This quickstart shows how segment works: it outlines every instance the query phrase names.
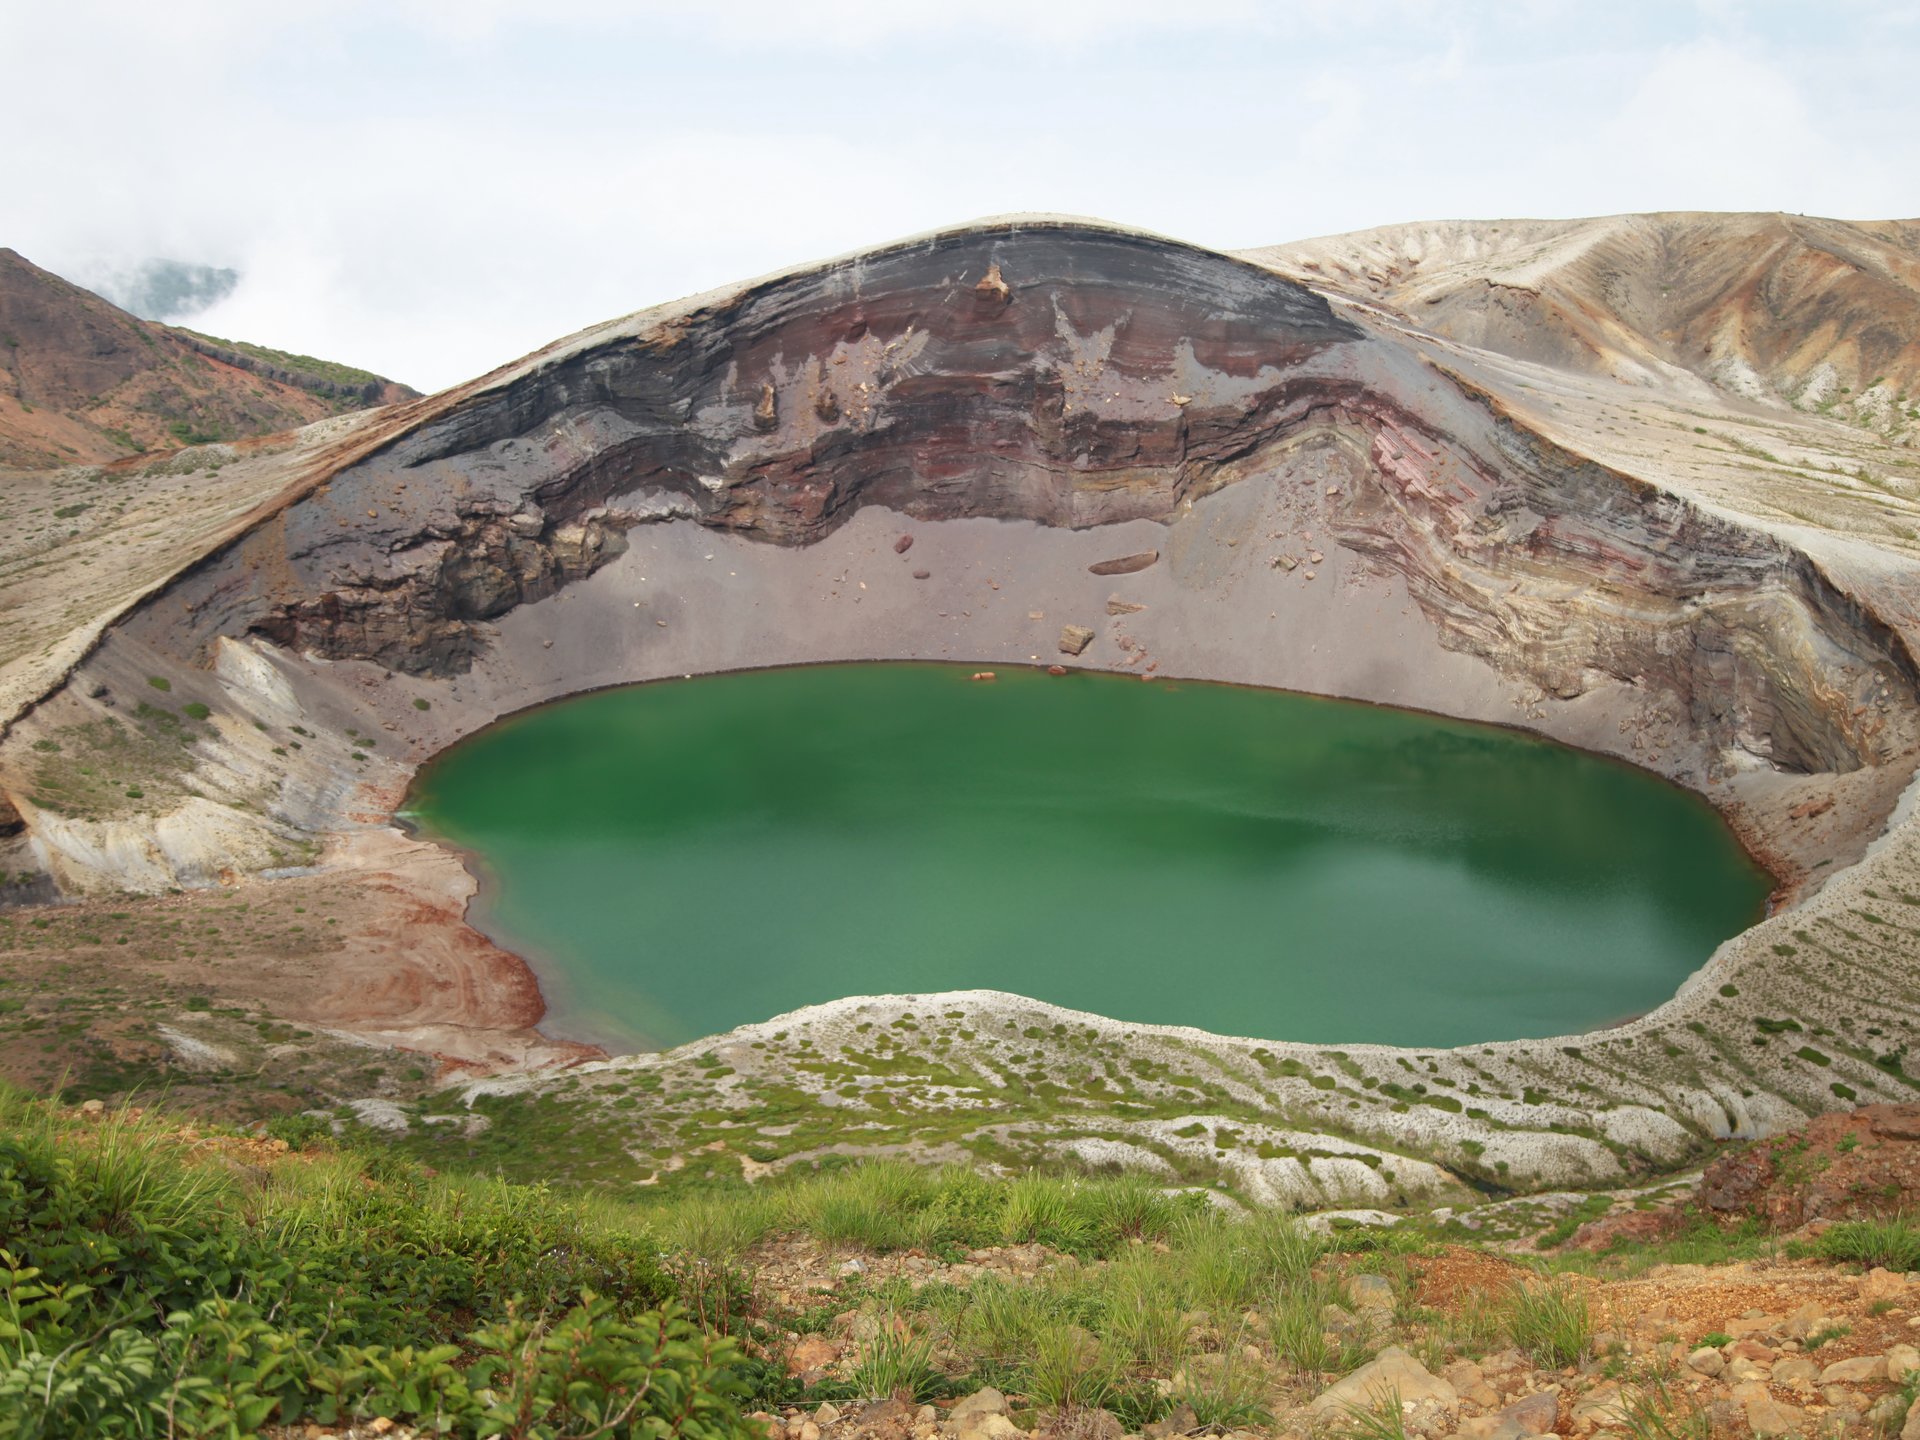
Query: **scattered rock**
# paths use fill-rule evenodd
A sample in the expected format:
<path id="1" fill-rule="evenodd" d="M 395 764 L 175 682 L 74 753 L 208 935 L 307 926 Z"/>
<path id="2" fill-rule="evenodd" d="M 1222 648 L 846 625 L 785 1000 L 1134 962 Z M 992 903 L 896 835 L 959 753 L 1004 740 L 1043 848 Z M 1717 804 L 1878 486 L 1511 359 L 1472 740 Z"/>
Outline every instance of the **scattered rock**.
<path id="1" fill-rule="evenodd" d="M 804 1337 L 794 1345 L 788 1356 L 786 1369 L 790 1375 L 799 1376 L 821 1372 L 841 1358 L 841 1347 L 822 1336 L 812 1335 Z"/>
<path id="2" fill-rule="evenodd" d="M 993 262 L 986 273 L 974 287 L 975 294 L 982 299 L 1004 304 L 1010 300 L 1010 287 L 1005 280 L 997 262 Z"/>
<path id="3" fill-rule="evenodd" d="M 899 554 L 904 554 L 913 546 L 915 537 L 911 534 L 902 534 L 895 541 L 893 545 L 894 551 Z"/>
<path id="4" fill-rule="evenodd" d="M 1008 1410 L 1008 1403 L 1003 1393 L 992 1387 L 984 1387 L 959 1401 L 949 1413 L 949 1420 L 956 1425 L 962 1420 L 973 1414 L 1005 1414 Z"/>
<path id="5" fill-rule="evenodd" d="M 1095 631 L 1087 627 L 1069 624 L 1063 627 L 1059 638 L 1058 647 L 1061 653 L 1078 656 L 1083 653 L 1095 637 Z"/>
<path id="6" fill-rule="evenodd" d="M 817 416 L 823 421 L 831 423 L 838 419 L 841 412 L 837 397 L 832 389 L 822 386 L 815 396 L 814 409 Z"/>
<path id="7" fill-rule="evenodd" d="M 1383 1276 L 1372 1274 L 1360 1274 L 1352 1277 L 1347 1284 L 1349 1298 L 1356 1310 L 1392 1310 L 1395 1304 L 1395 1297 L 1391 1283 Z"/>
<path id="8" fill-rule="evenodd" d="M 976 682 L 991 682 L 997 679 L 996 673 L 991 671 L 973 672 L 969 679 Z"/>
<path id="9" fill-rule="evenodd" d="M 1067 667 L 1057 664 L 1052 664 L 1047 667 L 1047 673 L 1052 676 L 1063 676 L 1069 673 Z"/>
<path id="10" fill-rule="evenodd" d="M 1109 576 L 1133 573 L 1147 569 L 1157 562 L 1159 555 L 1157 549 L 1098 562 L 1088 567 L 1089 573 L 1101 576 Z"/>
<path id="11" fill-rule="evenodd" d="M 1869 1304 L 1905 1298 L 1911 1289 L 1911 1283 L 1905 1274 L 1890 1271 L 1880 1267 L 1873 1267 L 1861 1282 L 1860 1297 Z"/>
<path id="12" fill-rule="evenodd" d="M 1804 1341 L 1811 1333 L 1828 1328 L 1831 1323 L 1822 1305 L 1815 1301 L 1809 1301 L 1790 1313 L 1780 1328 L 1780 1333 L 1790 1339 Z"/>
<path id="13" fill-rule="evenodd" d="M 1552 1432 L 1558 1420 L 1559 1396 L 1556 1391 L 1543 1391 L 1525 1397 L 1497 1412 L 1501 1418 L 1517 1426 L 1524 1435 L 1544 1435 Z"/>
<path id="14" fill-rule="evenodd" d="M 814 1423 L 824 1428 L 832 1425 L 840 1419 L 842 1413 L 837 1406 L 830 1402 L 822 1402 L 816 1409 L 811 1417 Z"/>
<path id="15" fill-rule="evenodd" d="M 1379 1356 L 1324 1391 L 1308 1407 L 1316 1417 L 1344 1414 L 1351 1408 L 1369 1409 L 1395 1394 L 1403 1406 L 1430 1401 L 1450 1410 L 1459 1400 L 1453 1385 L 1431 1373 L 1400 1346 L 1390 1346 L 1380 1352 Z"/>
<path id="16" fill-rule="evenodd" d="M 1710 1346 L 1702 1346 L 1691 1353 L 1687 1359 L 1688 1366 L 1695 1371 L 1709 1377 L 1718 1377 L 1725 1368 L 1725 1360 L 1718 1349 Z"/>
<path id="17" fill-rule="evenodd" d="M 930 578 L 930 571 L 923 569 L 917 569 L 912 572 L 912 577 L 916 580 L 925 580 Z"/>
<path id="18" fill-rule="evenodd" d="M 1773 1399 L 1765 1383 L 1749 1382 L 1734 1387 L 1732 1397 L 1740 1406 L 1749 1427 L 1756 1437 L 1782 1436 L 1806 1433 L 1806 1417 L 1801 1410 Z"/>
<path id="19" fill-rule="evenodd" d="M 777 399 L 774 386 L 770 383 L 763 383 L 759 400 L 753 412 L 753 423 L 756 430 L 769 431 L 777 427 L 778 422 Z"/>
<path id="20" fill-rule="evenodd" d="M 1772 1368 L 1770 1378 L 1775 1385 L 1792 1386 L 1798 1388 L 1812 1388 L 1820 1375 L 1820 1367 L 1816 1362 L 1803 1356 L 1791 1356 L 1776 1363 Z"/>
<path id="21" fill-rule="evenodd" d="M 1887 1377 L 1893 1384 L 1903 1384 L 1913 1372 L 1920 1371 L 1920 1349 L 1903 1343 L 1889 1347 L 1886 1358 Z"/>
<path id="22" fill-rule="evenodd" d="M 1887 1371 L 1887 1361 L 1884 1355 L 1855 1357 L 1835 1362 L 1827 1366 L 1820 1374 L 1821 1384 L 1852 1384 L 1885 1378 Z"/>
<path id="23" fill-rule="evenodd" d="M 1586 1424 L 1594 1426 L 1619 1425 L 1626 1421 L 1631 1397 L 1618 1383 L 1608 1382 L 1596 1387 L 1577 1400 L 1571 1410 L 1570 1418 L 1576 1427 Z"/>
<path id="24" fill-rule="evenodd" d="M 916 1406 L 909 1401 L 894 1397 L 870 1404 L 856 1417 L 849 1433 L 853 1440 L 906 1440 L 916 1422 Z"/>
<path id="25" fill-rule="evenodd" d="M 1106 601 L 1106 613 L 1111 616 L 1117 616 L 1144 611 L 1147 607 L 1143 604 L 1127 601 L 1116 595 L 1110 595 Z"/>

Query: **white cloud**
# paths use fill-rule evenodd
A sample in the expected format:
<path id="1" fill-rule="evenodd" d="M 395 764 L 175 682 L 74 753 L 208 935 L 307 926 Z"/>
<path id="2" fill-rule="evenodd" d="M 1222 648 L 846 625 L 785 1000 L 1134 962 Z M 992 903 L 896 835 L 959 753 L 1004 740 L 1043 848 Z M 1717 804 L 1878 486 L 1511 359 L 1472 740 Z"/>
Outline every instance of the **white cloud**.
<path id="1" fill-rule="evenodd" d="M 1849 27 L 1778 31 L 1784 8 L 1705 0 L 1692 11 L 1654 3 L 1594 9 L 1568 0 L 1507 0 L 1470 9 L 1433 0 L 1169 5 L 1162 0 L 1068 0 L 998 8 L 957 0 L 738 0 L 723 7 L 634 0 L 342 0 L 316 11 L 213 0 L 66 0 L 59 6 L 0 0 L 0 54 L 35 57 L 9 74 L 10 110 L 45 119 L 12 152 L 0 202 L 0 241 L 57 270 L 162 256 L 240 267 L 243 284 L 200 328 L 370 366 L 423 386 L 455 382 L 578 326 L 711 285 L 999 210 L 1049 209 L 1102 215 L 1216 245 L 1251 245 L 1400 220 L 1467 215 L 1595 213 L 1635 208 L 1769 207 L 1861 215 L 1912 209 L 1903 178 L 1920 169 L 1920 106 L 1909 81 L 1920 35 L 1894 4 L 1861 7 Z"/>

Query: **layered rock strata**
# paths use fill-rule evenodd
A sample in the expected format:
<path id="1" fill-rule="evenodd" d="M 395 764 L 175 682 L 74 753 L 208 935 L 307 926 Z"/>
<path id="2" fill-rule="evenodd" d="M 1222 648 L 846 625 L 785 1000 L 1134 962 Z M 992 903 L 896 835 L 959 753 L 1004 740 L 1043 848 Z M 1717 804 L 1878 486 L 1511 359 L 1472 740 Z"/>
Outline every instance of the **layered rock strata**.
<path id="1" fill-rule="evenodd" d="M 484 645 L 480 624 L 552 593 L 619 555 L 632 526 L 673 517 L 780 545 L 811 544 L 866 504 L 929 520 L 985 516 L 1074 528 L 1177 518 L 1207 494 L 1236 483 L 1299 488 L 1303 446 L 1333 444 L 1345 480 L 1325 487 L 1327 536 L 1402 579 L 1441 639 L 1562 700 L 1617 681 L 1670 703 L 1720 767 L 1758 762 L 1797 772 L 1846 771 L 1884 758 L 1887 714 L 1912 696 L 1913 664 L 1902 641 L 1782 542 L 1568 453 L 1509 423 L 1299 286 L 1225 257 L 1124 233 L 1061 224 L 964 230 L 752 287 L 656 326 L 589 345 L 477 395 L 347 469 L 149 605 L 133 629 L 182 661 L 205 664 L 215 636 L 253 634 L 295 651 L 441 677 L 466 670 Z"/>
<path id="2" fill-rule="evenodd" d="M 1868 871 L 1912 864 L 1904 824 L 1850 872 L 1892 814 L 1916 760 L 1912 624 L 1891 597 L 1913 578 L 1896 557 L 1856 550 L 1845 574 L 1773 530 L 1582 456 L 1366 313 L 1252 264 L 1132 232 L 1051 220 L 969 226 L 602 326 L 366 430 L 325 467 L 308 466 L 244 529 L 149 597 L 0 744 L 0 782 L 25 827 L 6 852 L 66 891 L 207 885 L 338 862 L 352 836 L 385 829 L 421 759 L 506 711 L 598 685 L 789 661 L 900 658 L 1043 664 L 1086 633 L 1076 664 L 1299 688 L 1515 723 L 1642 763 L 1706 791 L 1804 902 L 1727 947 L 1672 1005 L 1589 1046 L 1526 1043 L 1414 1058 L 1376 1046 L 1331 1053 L 1140 1026 L 1107 1028 L 1011 997 L 958 997 L 984 1014 L 1081 1027 L 1171 1068 L 1197 1053 L 1207 1085 L 1167 1082 L 1148 1099 L 1356 1136 L 1382 1154 L 1425 1155 L 1488 1183 L 1543 1184 L 1681 1160 L 1706 1137 L 1775 1127 L 1799 1113 L 1905 1085 L 1896 1053 L 1915 1026 L 1902 997 L 1920 958 Z M 1754 1015 L 1799 1017 L 1822 1057 L 1758 1077 L 1743 1028 Z M 781 1024 L 836 1052 L 854 1043 L 840 1006 Z M 609 1067 L 613 1087 L 641 1068 L 694 1074 L 692 1053 Z M 1107 1123 L 1086 1138 L 1161 1145 L 1193 1120 L 1159 1134 Z M 1022 1143 L 1055 1144 L 1060 1122 L 1035 1115 Z M 750 1065 L 725 1102 L 751 1120 Z M 934 1003 L 922 997 L 872 1003 L 890 1017 Z M 1841 996 L 1872 1035 L 1841 1033 Z M 1449 1108 L 1427 1082 L 1486 1100 Z M 1039 1044 L 1064 1075 L 1085 1057 Z"/>

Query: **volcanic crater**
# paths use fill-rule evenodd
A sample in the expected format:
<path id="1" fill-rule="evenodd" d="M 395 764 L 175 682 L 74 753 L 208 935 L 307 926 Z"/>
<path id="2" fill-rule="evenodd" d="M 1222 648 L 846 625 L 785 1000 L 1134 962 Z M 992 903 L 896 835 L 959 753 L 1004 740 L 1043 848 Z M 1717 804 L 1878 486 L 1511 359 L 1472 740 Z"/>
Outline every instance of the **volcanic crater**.
<path id="1" fill-rule="evenodd" d="M 1905 1098 L 1916 989 L 1920 857 L 1903 802 L 1916 763 L 1915 549 L 1855 521 L 1750 505 L 1702 453 L 1729 431 L 1749 447 L 1846 448 L 1827 418 L 1480 349 L 1420 326 L 1376 288 L 1323 286 L 1271 255 L 1236 257 L 1085 220 L 1025 216 L 962 226 L 597 326 L 453 391 L 311 431 L 271 453 L 229 456 L 222 523 L 101 602 L 62 660 L 12 655 L 0 788 L 18 819 L 0 844 L 11 899 L 344 884 L 358 906 L 350 934 L 305 972 L 252 979 L 285 1012 L 539 1091 L 564 1062 L 578 1104 L 632 1091 L 693 1097 L 634 1120 L 636 1152 L 730 1143 L 692 1116 L 719 1108 L 750 1129 L 775 1083 L 854 1108 L 918 1110 L 874 1145 L 991 1143 L 995 1156 L 1069 1152 L 1148 1162 L 1196 1133 L 1250 1194 L 1304 1203 L 1371 1203 L 1469 1181 L 1521 1187 L 1609 1180 L 1855 1100 Z M 1773 918 L 1729 942 L 1659 1011 L 1595 1035 L 1427 1051 L 1295 1045 L 1104 1020 L 997 993 L 849 998 L 660 1054 L 594 1060 L 546 1035 L 522 964 L 465 925 L 473 883 L 454 855 L 397 830 L 393 815 L 421 761 L 508 712 L 596 687 L 772 664 L 887 659 L 1078 667 L 1286 688 L 1514 725 L 1644 766 L 1706 795 L 1780 881 Z M 985 1077 L 935 1103 L 894 1065 L 852 1102 L 837 1097 L 871 1030 L 909 1019 L 918 1056 L 941 1035 Z M 1628 461 L 1594 417 L 1626 411 L 1667 438 L 1672 460 Z M 1019 1101 L 999 1092 L 1016 1066 L 1058 1082 Z M 787 1165 L 829 1143 L 814 1136 L 753 1163 Z M 1106 1053 L 1130 1057 L 1124 1083 L 1088 1067 Z M 1904 472 L 1878 488 L 1907 507 Z"/>

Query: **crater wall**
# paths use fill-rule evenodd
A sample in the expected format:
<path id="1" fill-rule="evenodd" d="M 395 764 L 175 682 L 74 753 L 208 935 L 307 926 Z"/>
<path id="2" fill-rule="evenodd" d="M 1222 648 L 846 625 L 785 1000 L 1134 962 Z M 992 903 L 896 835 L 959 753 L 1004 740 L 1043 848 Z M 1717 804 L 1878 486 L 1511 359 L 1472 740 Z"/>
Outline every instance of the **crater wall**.
<path id="1" fill-rule="evenodd" d="M 1079 530 L 1141 519 L 1170 523 L 1225 485 L 1308 485 L 1295 459 L 1304 443 L 1327 439 L 1350 454 L 1349 481 L 1329 490 L 1328 539 L 1400 577 L 1438 639 L 1561 701 L 1613 684 L 1632 687 L 1688 728 L 1709 774 L 1750 765 L 1839 774 L 1886 758 L 1888 717 L 1912 700 L 1914 665 L 1899 638 L 1782 541 L 1556 447 L 1501 417 L 1489 402 L 1295 284 L 1237 260 L 1125 232 L 1060 224 L 967 229 L 756 285 L 534 367 L 406 434 L 215 556 L 128 622 L 127 630 L 185 662 L 205 664 L 216 636 L 256 635 L 293 651 L 442 677 L 467 671 L 485 644 L 485 623 L 556 592 L 621 553 L 634 526 L 676 518 L 784 547 L 812 544 L 870 503 L 925 520 L 996 516 Z"/>

